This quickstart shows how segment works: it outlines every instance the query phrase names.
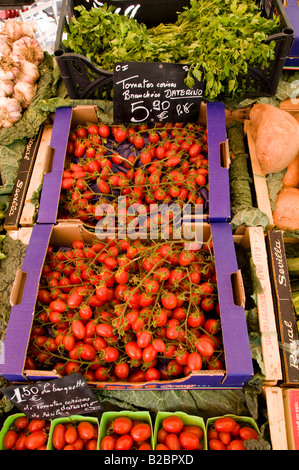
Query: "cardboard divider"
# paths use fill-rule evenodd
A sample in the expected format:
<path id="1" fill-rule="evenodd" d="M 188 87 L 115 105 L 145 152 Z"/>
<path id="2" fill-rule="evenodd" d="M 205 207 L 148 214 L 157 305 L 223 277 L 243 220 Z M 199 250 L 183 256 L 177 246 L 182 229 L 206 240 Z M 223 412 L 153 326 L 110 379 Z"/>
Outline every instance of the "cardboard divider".
<path id="1" fill-rule="evenodd" d="M 228 144 L 226 130 L 225 109 L 223 103 L 212 102 L 207 104 L 207 124 L 208 138 L 209 160 L 209 222 L 230 221 L 230 196 L 229 173 Z"/>

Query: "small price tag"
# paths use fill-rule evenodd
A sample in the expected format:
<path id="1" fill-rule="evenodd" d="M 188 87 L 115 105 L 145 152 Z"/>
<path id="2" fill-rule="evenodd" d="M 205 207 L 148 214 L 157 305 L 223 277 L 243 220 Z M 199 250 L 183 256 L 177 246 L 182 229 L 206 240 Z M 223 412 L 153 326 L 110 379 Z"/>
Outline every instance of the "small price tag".
<path id="1" fill-rule="evenodd" d="M 84 414 L 93 412 L 102 409 L 102 406 L 93 393 L 81 374 L 70 374 L 62 378 L 56 379 L 50 381 L 40 382 L 18 386 L 13 386 L 1 389 L 4 395 L 19 409 L 31 419 L 39 418 L 46 419 L 51 419 L 68 416 L 75 414 Z"/>
<path id="2" fill-rule="evenodd" d="M 193 87 L 189 88 L 184 82 L 190 67 L 186 64 L 166 63 L 126 62 L 120 62 L 115 64 L 113 77 L 114 113 L 114 122 L 119 124 L 151 122 L 195 122 L 198 118 L 200 106 L 203 97 L 204 87 L 202 82 L 196 81 Z"/>

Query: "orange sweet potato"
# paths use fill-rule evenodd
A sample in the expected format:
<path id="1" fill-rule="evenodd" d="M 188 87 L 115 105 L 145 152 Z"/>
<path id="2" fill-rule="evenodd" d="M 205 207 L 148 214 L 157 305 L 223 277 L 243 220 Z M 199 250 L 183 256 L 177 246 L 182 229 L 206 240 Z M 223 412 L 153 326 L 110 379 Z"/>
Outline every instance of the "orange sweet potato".
<path id="1" fill-rule="evenodd" d="M 273 212 L 273 221 L 277 228 L 282 230 L 291 231 L 299 230 L 299 189 L 291 187 L 282 188 L 277 197 L 275 210 Z"/>
<path id="2" fill-rule="evenodd" d="M 296 156 L 289 165 L 285 174 L 282 182 L 284 187 L 290 187 L 299 188 L 299 151 Z"/>
<path id="3" fill-rule="evenodd" d="M 262 103 L 258 103 L 253 106 L 250 112 L 250 120 L 252 131 L 252 135 L 255 142 L 255 147 L 256 155 L 262 170 L 265 175 L 271 173 L 277 173 L 285 169 L 295 157 L 299 150 L 299 126 L 298 122 L 291 114 L 272 105 Z"/>

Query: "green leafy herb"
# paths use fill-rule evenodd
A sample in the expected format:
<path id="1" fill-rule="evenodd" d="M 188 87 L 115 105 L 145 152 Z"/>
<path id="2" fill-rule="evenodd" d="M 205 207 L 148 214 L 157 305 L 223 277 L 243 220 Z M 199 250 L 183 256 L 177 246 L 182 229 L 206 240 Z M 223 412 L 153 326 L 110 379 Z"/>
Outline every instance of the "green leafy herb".
<path id="1" fill-rule="evenodd" d="M 77 18 L 73 17 L 69 24 L 69 34 L 63 44 L 73 52 L 83 55 L 104 70 L 113 70 L 115 61 L 131 61 L 187 63 L 191 66 L 185 83 L 190 87 L 194 86 L 194 79 L 205 80 L 205 97 L 210 101 L 221 95 L 228 95 L 232 97 L 242 96 L 249 86 L 245 80 L 249 64 L 265 71 L 274 57 L 275 43 L 266 41 L 270 35 L 279 32 L 279 16 L 270 20 L 263 17 L 257 5 L 251 0 L 191 0 L 189 8 L 185 8 L 178 15 L 176 23 L 166 24 L 162 23 L 156 27 L 148 29 L 145 25 L 137 22 L 132 18 L 114 13 L 114 7 L 105 5 L 101 8 L 92 8 L 88 11 L 82 6 L 76 7 L 80 14 Z"/>

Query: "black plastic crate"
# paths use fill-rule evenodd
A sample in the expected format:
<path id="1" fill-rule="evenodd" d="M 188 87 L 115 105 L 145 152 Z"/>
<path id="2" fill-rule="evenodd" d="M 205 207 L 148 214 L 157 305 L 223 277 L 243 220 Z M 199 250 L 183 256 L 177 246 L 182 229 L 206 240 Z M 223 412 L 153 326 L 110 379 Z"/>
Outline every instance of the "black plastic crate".
<path id="1" fill-rule="evenodd" d="M 85 99 L 89 98 L 98 99 L 103 98 L 110 99 L 113 85 L 113 72 L 101 69 L 84 56 L 67 50 L 63 44 L 63 32 L 68 30 L 68 22 L 72 16 L 78 16 L 78 12 L 74 10 L 75 6 L 82 5 L 89 9 L 93 6 L 101 7 L 102 3 L 97 0 L 92 2 L 75 0 L 63 0 L 57 32 L 54 55 L 69 95 L 73 99 Z M 275 59 L 269 62 L 267 69 L 261 69 L 248 65 L 248 72 L 246 77 L 240 77 L 240 82 L 248 88 L 256 90 L 253 92 L 245 93 L 244 97 L 271 96 L 275 95 L 285 61 L 294 39 L 294 31 L 282 5 L 280 0 L 261 0 L 259 4 L 262 14 L 269 19 L 274 14 L 279 16 L 281 31 L 268 37 L 266 42 L 275 41 Z M 150 26 L 149 15 L 155 15 L 158 11 L 160 16 L 156 18 L 156 23 L 168 23 L 169 14 L 173 14 L 189 4 L 186 0 L 146 0 L 140 3 L 142 8 L 136 11 L 135 19 Z M 128 6 L 132 4 L 135 0 L 108 0 L 107 4 L 122 7 L 121 13 L 125 13 Z M 160 5 L 158 9 L 152 7 L 155 2 Z M 172 11 L 168 10 L 172 4 Z"/>
<path id="2" fill-rule="evenodd" d="M 161 23 L 172 23 L 176 21 L 177 17 L 177 12 L 182 11 L 184 6 L 190 6 L 190 0 L 140 0 L 139 2 L 135 0 L 108 0 L 101 2 L 97 0 L 88 1 L 84 0 L 73 0 L 73 7 L 83 5 L 88 10 L 94 6 L 99 7 L 104 3 L 116 7 L 116 11 L 122 14 L 134 17 L 138 22 L 146 24 L 146 26 L 151 27 L 155 26 Z M 78 12 L 74 12 L 74 15 L 77 16 Z"/>
<path id="3" fill-rule="evenodd" d="M 15 9 L 20 8 L 32 5 L 35 1 L 36 0 L 5 0 L 0 2 L 0 9 Z"/>

